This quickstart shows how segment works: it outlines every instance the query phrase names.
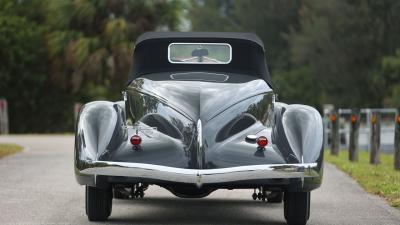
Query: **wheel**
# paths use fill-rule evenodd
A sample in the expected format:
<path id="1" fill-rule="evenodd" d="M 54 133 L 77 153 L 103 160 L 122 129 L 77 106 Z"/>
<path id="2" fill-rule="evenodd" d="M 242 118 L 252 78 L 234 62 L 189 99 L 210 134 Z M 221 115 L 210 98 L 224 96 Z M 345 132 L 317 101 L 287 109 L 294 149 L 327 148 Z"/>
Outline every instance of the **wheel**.
<path id="1" fill-rule="evenodd" d="M 86 213 L 90 221 L 105 221 L 110 216 L 112 209 L 112 188 L 105 190 L 94 187 L 86 186 Z"/>
<path id="2" fill-rule="evenodd" d="M 269 203 L 281 203 L 283 199 L 283 193 L 281 192 L 272 192 L 268 194 L 267 194 L 266 198 Z"/>
<path id="3" fill-rule="evenodd" d="M 288 225 L 305 225 L 307 222 L 309 218 L 310 214 L 310 192 L 285 192 L 284 197 L 284 216 L 286 220 Z"/>

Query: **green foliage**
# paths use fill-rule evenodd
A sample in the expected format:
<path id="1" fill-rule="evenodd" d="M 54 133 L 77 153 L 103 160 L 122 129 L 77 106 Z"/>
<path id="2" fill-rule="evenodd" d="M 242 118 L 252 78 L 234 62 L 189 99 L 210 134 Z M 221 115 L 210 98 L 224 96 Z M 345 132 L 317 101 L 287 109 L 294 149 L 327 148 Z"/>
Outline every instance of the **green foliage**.
<path id="1" fill-rule="evenodd" d="M 199 1 L 193 0 L 192 2 L 192 6 L 189 13 L 193 32 L 194 31 L 230 31 L 235 31 L 240 29 L 235 23 L 229 15 L 231 14 L 232 6 L 231 2 L 227 0 L 218 1 L 210 0 Z"/>
<path id="2" fill-rule="evenodd" d="M 45 3 L 46 13 L 45 11 L 46 22 L 49 26 L 50 27 L 54 29 L 66 29 L 68 28 L 75 13 L 73 2 L 69 0 L 56 0 L 58 1 L 47 0 Z"/>
<path id="3" fill-rule="evenodd" d="M 144 31 L 177 29 L 181 22 L 181 15 L 183 4 L 178 0 L 142 0 L 130 1 L 96 0 L 89 1 L 85 0 L 32 0 L 28 1 L 2 0 L 0 4 L 0 57 L 1 62 L 0 67 L 0 96 L 8 99 L 10 108 L 11 132 L 35 132 L 72 131 L 74 123 L 73 118 L 73 102 L 86 102 L 98 99 L 117 100 L 121 99 L 120 93 L 126 82 L 131 62 L 133 46 L 132 42 Z"/>
<path id="4" fill-rule="evenodd" d="M 44 47 L 44 33 L 45 29 L 41 26 L 22 17 L 0 14 L 0 44 L 1 48 L 0 55 L 0 81 L 0 96 L 6 97 L 9 103 L 10 124 L 11 130 L 26 131 L 32 130 L 32 126 L 39 125 L 38 129 L 42 129 L 40 121 L 43 117 L 40 111 L 46 107 L 43 96 L 47 95 L 45 87 L 47 68 L 46 52 Z"/>
<path id="5" fill-rule="evenodd" d="M 30 20 L 28 21 L 42 22 L 44 19 L 44 15 L 42 12 L 42 0 L 18 0 L 20 1 L 14 0 L 1 0 L 0 3 L 0 14 L 3 16 L 15 16 L 27 18 Z"/>
<path id="6" fill-rule="evenodd" d="M 342 107 L 382 107 L 382 94 L 376 81 L 375 73 L 379 68 L 382 56 L 394 52 L 393 46 L 398 45 L 391 40 L 395 39 L 400 40 L 400 36 L 392 28 L 400 29 L 400 19 L 396 13 L 390 14 L 392 8 L 400 8 L 399 1 L 383 1 L 379 2 L 363 1 L 304 1 L 301 11 L 300 23 L 301 27 L 300 32 L 292 32 L 288 38 L 291 48 L 292 61 L 300 65 L 305 64 L 310 66 L 312 74 L 315 80 L 323 86 L 322 90 L 327 98 L 326 101 Z"/>
<path id="7" fill-rule="evenodd" d="M 380 75 L 382 82 L 382 86 L 388 87 L 390 88 L 383 89 L 386 93 L 385 101 L 385 105 L 396 107 L 400 107 L 400 49 L 397 49 L 395 56 L 388 56 L 383 58 L 380 73 L 377 75 Z"/>
<path id="8" fill-rule="evenodd" d="M 64 50 L 71 41 L 80 37 L 81 35 L 80 33 L 72 31 L 54 31 L 46 34 L 46 44 L 47 44 L 46 48 L 50 59 L 54 59 L 62 56 L 64 52 Z"/>
<path id="9" fill-rule="evenodd" d="M 12 79 L 17 76 L 20 78 L 29 77 L 31 73 L 36 71 L 43 72 L 43 68 L 32 68 L 42 61 L 41 57 L 44 55 L 43 49 L 37 49 L 37 46 L 43 45 L 43 29 L 36 24 L 28 21 L 24 18 L 16 16 L 8 16 L 0 15 L 0 46 L 2 46 L 0 53 L 1 64 L 0 65 L 0 73 L 2 80 L 0 88 L 7 88 L 2 86 Z"/>
<path id="10" fill-rule="evenodd" d="M 305 66 L 305 67 L 298 68 L 293 70 L 276 71 L 274 78 L 274 84 L 276 88 L 279 93 L 279 99 L 287 99 L 286 103 L 297 103 L 306 102 L 311 105 L 320 106 L 320 103 L 316 97 L 321 93 L 321 88 L 319 84 L 315 82 L 315 80 L 311 75 L 310 68 Z"/>
<path id="11" fill-rule="evenodd" d="M 123 19 L 114 19 L 106 22 L 105 31 L 104 33 L 109 43 L 107 44 L 112 45 L 117 44 L 126 41 L 125 39 L 126 39 L 128 32 L 128 26 L 127 22 Z"/>
<path id="12" fill-rule="evenodd" d="M 265 43 L 269 67 L 281 101 L 292 103 L 302 103 L 319 107 L 323 104 L 332 103 L 339 107 L 400 107 L 400 13 L 400 2 L 396 0 L 368 1 L 330 0 L 323 1 L 305 0 L 218 0 L 194 0 L 190 1 L 172 0 L 120 0 L 31 0 L 27 1 L 1 0 L 0 5 L 0 80 L 0 96 L 8 98 L 10 109 L 11 132 L 36 132 L 69 131 L 73 129 L 73 101 L 86 102 L 98 99 L 116 100 L 121 98 L 120 93 L 124 87 L 131 64 L 132 43 L 140 33 L 151 30 L 177 30 L 190 20 L 193 31 L 240 31 L 257 33 Z"/>
<path id="13" fill-rule="evenodd" d="M 22 151 L 22 147 L 18 145 L 12 144 L 0 144 L 0 158 L 1 158 L 8 155 L 14 154 L 18 152 Z"/>
<path id="14" fill-rule="evenodd" d="M 217 1 L 211 0 L 193 1 L 193 7 L 191 8 L 190 17 L 193 31 L 229 31 L 252 32 L 256 33 L 264 42 L 267 50 L 269 67 L 273 69 L 280 69 L 289 65 L 288 54 L 288 42 L 282 37 L 287 33 L 292 29 L 296 29 L 298 21 L 298 11 L 301 1 L 297 0 L 282 0 L 278 1 L 250 0 L 245 1 L 235 0 L 234 1 L 228 0 Z"/>
<path id="15" fill-rule="evenodd" d="M 86 92 L 95 84 L 106 88 L 107 97 L 112 100 L 121 97 L 114 93 L 119 93 L 126 81 L 130 65 L 130 60 L 132 52 L 131 42 L 138 35 L 148 30 L 152 30 L 164 26 L 174 28 L 179 20 L 179 4 L 175 1 L 87 1 L 79 0 L 73 1 L 63 0 L 61 1 L 48 1 L 45 10 L 47 17 L 46 21 L 51 31 L 47 37 L 47 43 L 54 72 L 53 77 L 57 86 L 78 96 L 77 101 L 81 101 L 87 96 Z M 98 69 L 94 68 L 93 63 L 95 64 Z"/>
<path id="16" fill-rule="evenodd" d="M 396 49 L 400 49 L 400 13 L 400 2 L 395 0 L 370 1 L 366 0 L 349 1 L 345 0 L 328 0 L 324 1 L 304 0 L 291 1 L 289 0 L 277 1 L 247 0 L 249 1 L 231 0 L 214 1 L 210 0 L 200 1 L 193 0 L 190 16 L 192 23 L 193 30 L 230 31 L 244 31 L 257 33 L 265 44 L 267 55 L 267 61 L 270 68 L 273 80 L 279 90 L 280 100 L 292 103 L 296 102 L 313 105 L 318 107 L 327 103 L 332 103 L 339 107 L 371 107 L 398 106 L 399 81 L 400 73 L 387 72 L 387 62 L 391 61 Z M 382 62 L 385 56 L 390 57 Z"/>
<path id="17" fill-rule="evenodd" d="M 400 172 L 395 170 L 394 171 L 393 162 L 394 158 L 392 154 L 388 155 L 384 154 L 381 155 L 381 164 L 377 165 L 373 165 L 369 164 L 369 156 L 368 152 L 359 152 L 359 162 L 350 162 L 348 159 L 348 152 L 342 150 L 338 156 L 333 156 L 326 152 L 325 156 L 325 160 L 335 165 L 355 179 L 367 192 L 378 195 L 386 199 L 392 206 L 400 208 Z"/>

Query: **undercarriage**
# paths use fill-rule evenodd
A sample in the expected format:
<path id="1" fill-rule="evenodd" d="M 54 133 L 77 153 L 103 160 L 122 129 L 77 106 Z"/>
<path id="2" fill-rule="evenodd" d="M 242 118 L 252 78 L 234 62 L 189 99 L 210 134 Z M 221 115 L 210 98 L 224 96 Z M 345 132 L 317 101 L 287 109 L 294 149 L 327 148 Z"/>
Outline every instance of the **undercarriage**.
<path id="1" fill-rule="evenodd" d="M 143 183 L 137 183 L 133 184 L 118 184 L 112 185 L 104 189 L 88 186 L 86 186 L 86 212 L 90 221 L 104 221 L 111 215 L 113 198 L 118 199 L 130 200 L 141 199 L 145 197 L 145 191 L 149 188 L 149 184 Z M 268 203 L 284 203 L 284 216 L 288 224 L 305 224 L 309 218 L 310 214 L 310 192 L 292 192 L 279 190 L 275 188 L 275 192 L 270 190 L 272 189 L 264 186 L 260 186 L 253 189 L 253 193 L 249 192 L 249 196 L 250 198 Z M 168 190 L 175 195 L 182 198 L 204 198 L 217 189 L 203 188 L 198 188 L 194 186 L 182 185 L 177 187 L 167 186 L 163 186 Z"/>

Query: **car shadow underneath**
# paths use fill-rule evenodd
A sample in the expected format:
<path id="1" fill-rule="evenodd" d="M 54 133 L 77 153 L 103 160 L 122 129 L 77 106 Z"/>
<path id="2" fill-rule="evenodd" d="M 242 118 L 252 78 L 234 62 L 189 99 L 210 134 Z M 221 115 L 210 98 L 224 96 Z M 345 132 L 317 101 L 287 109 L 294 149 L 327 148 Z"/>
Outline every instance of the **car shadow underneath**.
<path id="1" fill-rule="evenodd" d="M 215 199 L 211 198 L 197 199 L 188 199 L 161 197 L 145 197 L 144 199 L 126 200 L 113 200 L 113 211 L 109 219 L 106 223 L 119 224 L 255 224 L 278 225 L 282 225 L 286 224 L 283 215 L 283 204 L 275 204 L 258 201 L 234 199 Z"/>

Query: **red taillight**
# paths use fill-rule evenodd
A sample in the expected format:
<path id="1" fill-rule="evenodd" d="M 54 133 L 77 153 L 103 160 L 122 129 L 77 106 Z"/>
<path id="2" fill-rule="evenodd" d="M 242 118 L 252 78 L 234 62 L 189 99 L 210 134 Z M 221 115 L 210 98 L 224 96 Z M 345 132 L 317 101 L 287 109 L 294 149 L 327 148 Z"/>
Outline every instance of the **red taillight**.
<path id="1" fill-rule="evenodd" d="M 138 135 L 133 135 L 130 139 L 131 144 L 135 146 L 140 145 L 142 140 L 140 136 Z"/>
<path id="2" fill-rule="evenodd" d="M 336 114 L 335 116 L 334 114 L 330 116 L 330 118 L 332 122 L 336 122 L 337 119 Z"/>
<path id="3" fill-rule="evenodd" d="M 356 123 L 357 121 L 357 116 L 355 115 L 351 115 L 351 121 L 352 123 Z"/>
<path id="4" fill-rule="evenodd" d="M 263 148 L 268 145 L 268 140 L 265 136 L 261 136 L 259 137 L 258 137 L 257 141 L 257 145 L 262 148 Z"/>

